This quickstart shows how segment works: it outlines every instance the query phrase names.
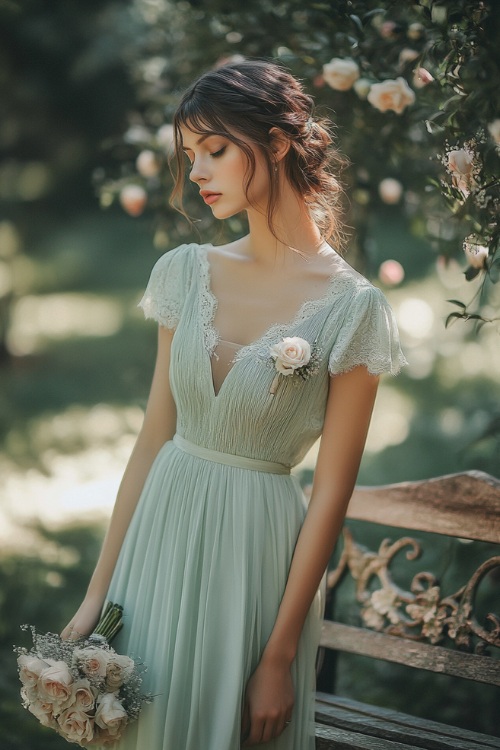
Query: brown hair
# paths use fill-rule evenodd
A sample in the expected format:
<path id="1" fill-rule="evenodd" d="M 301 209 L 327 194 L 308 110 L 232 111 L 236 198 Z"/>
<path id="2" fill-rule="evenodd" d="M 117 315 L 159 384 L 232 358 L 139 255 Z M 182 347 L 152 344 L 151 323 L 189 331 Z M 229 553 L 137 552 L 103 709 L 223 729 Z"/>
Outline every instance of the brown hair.
<path id="1" fill-rule="evenodd" d="M 270 181 L 270 191 L 268 207 L 268 225 L 275 236 L 272 219 L 279 199 L 279 182 L 273 178 L 274 166 L 271 129 L 276 128 L 283 132 L 291 144 L 283 160 L 286 176 L 292 186 L 307 202 L 312 215 L 324 238 L 332 238 L 340 250 L 343 239 L 340 217 L 341 186 L 333 172 L 334 167 L 337 175 L 347 162 L 332 146 L 331 126 L 325 119 L 313 118 L 314 104 L 312 97 L 306 94 L 298 80 L 277 64 L 259 60 L 246 60 L 242 62 L 231 63 L 207 72 L 195 81 L 185 93 L 174 115 L 175 159 L 176 164 L 175 181 L 170 204 L 185 215 L 182 203 L 185 169 L 180 128 L 184 126 L 197 133 L 203 134 L 209 132 L 224 136 L 243 150 L 249 160 L 244 189 L 247 193 L 255 172 L 255 157 L 247 142 L 240 140 L 235 133 L 243 135 L 260 150 L 266 160 Z"/>

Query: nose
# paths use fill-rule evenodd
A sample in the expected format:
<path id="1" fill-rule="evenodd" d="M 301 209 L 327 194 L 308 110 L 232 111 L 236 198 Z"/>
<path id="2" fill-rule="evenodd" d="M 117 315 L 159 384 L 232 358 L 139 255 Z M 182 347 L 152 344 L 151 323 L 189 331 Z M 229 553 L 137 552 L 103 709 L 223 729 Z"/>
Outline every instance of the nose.
<path id="1" fill-rule="evenodd" d="M 201 158 L 196 158 L 192 163 L 190 172 L 189 179 L 195 183 L 198 183 L 208 179 L 206 164 Z"/>

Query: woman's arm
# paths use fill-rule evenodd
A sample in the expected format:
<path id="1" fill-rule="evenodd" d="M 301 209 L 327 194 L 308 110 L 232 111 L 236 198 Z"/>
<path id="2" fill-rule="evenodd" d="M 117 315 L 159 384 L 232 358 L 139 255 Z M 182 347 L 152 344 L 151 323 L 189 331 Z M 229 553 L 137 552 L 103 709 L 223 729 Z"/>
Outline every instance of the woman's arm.
<path id="1" fill-rule="evenodd" d="M 156 363 L 143 424 L 121 481 L 114 508 L 98 561 L 83 602 L 78 611 L 61 633 L 63 638 L 77 637 L 81 634 L 86 635 L 91 632 L 97 623 L 124 538 L 152 464 L 162 445 L 174 435 L 176 426 L 176 409 L 169 385 L 170 348 L 173 332 L 160 326 L 158 334 L 158 345 Z"/>
<path id="2" fill-rule="evenodd" d="M 323 432 L 316 466 L 311 499 L 294 553 L 285 590 L 274 627 L 257 669 L 248 683 L 243 716 L 243 733 L 248 735 L 244 747 L 266 742 L 280 734 L 292 716 L 293 690 L 290 674 L 290 667 L 295 657 L 301 631 L 338 537 L 355 483 L 365 443 L 378 385 L 378 377 L 370 374 L 365 367 L 359 366 L 350 371 L 331 378 Z"/>

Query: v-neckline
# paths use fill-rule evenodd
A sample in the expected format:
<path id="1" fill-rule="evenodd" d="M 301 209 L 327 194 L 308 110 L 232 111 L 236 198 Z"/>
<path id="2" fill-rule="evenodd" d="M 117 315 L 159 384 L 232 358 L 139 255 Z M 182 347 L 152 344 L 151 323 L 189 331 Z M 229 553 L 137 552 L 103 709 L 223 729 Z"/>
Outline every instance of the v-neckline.
<path id="1" fill-rule="evenodd" d="M 307 299 L 302 302 L 292 319 L 286 322 L 271 324 L 258 338 L 246 345 L 240 345 L 232 365 L 223 380 L 217 392 L 214 383 L 212 365 L 212 358 L 218 343 L 222 340 L 218 331 L 214 324 L 215 315 L 218 305 L 218 297 L 213 293 L 212 282 L 211 266 L 208 256 L 208 249 L 214 247 L 210 242 L 199 246 L 200 251 L 199 256 L 201 263 L 202 303 L 203 347 L 207 356 L 207 361 L 212 394 L 216 401 L 222 392 L 235 367 L 242 358 L 242 353 L 261 346 L 271 335 L 282 336 L 287 331 L 313 315 L 324 307 L 330 299 L 334 287 L 338 279 L 344 276 L 342 268 L 336 268 L 330 276 L 327 289 L 323 295 L 318 298 Z"/>

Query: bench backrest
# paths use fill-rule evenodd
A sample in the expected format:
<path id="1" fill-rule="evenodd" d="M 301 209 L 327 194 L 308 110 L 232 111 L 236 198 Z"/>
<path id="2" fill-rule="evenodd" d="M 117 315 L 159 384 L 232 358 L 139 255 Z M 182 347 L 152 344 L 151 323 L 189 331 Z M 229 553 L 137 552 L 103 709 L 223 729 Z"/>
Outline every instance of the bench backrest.
<path id="1" fill-rule="evenodd" d="M 359 520 L 410 531 L 412 536 L 394 538 L 384 540 L 378 550 L 368 550 L 357 543 L 347 523 L 343 531 L 343 547 L 337 567 L 327 575 L 327 589 L 331 597 L 343 577 L 350 574 L 354 580 L 359 613 L 359 627 L 324 619 L 321 640 L 322 646 L 500 686 L 500 659 L 494 657 L 495 650 L 500 648 L 500 481 L 483 472 L 471 471 L 418 482 L 408 482 L 378 487 L 356 487 L 349 505 L 346 519 Z M 486 542 L 499 546 L 455 591 L 443 591 L 437 577 L 431 572 L 418 570 L 418 562 L 410 585 L 405 590 L 395 583 L 392 574 L 398 563 L 394 559 L 398 552 L 405 551 L 407 560 L 417 560 L 421 550 L 420 542 L 413 538 L 414 532 L 430 532 L 456 538 Z M 479 623 L 475 609 L 475 597 L 480 585 L 487 580 L 489 585 L 497 588 L 498 613 L 488 613 Z"/>

